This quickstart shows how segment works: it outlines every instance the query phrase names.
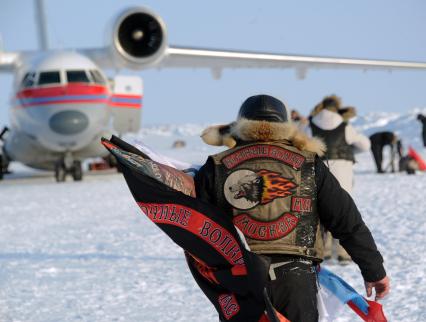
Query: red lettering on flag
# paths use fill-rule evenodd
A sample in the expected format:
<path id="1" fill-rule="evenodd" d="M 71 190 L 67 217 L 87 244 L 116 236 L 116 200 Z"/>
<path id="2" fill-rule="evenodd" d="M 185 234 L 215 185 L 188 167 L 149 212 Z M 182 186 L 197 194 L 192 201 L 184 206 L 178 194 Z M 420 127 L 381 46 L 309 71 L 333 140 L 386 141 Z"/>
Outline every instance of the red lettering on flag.
<path id="1" fill-rule="evenodd" d="M 238 242 L 231 233 L 208 217 L 194 209 L 177 204 L 159 204 L 138 202 L 139 207 L 148 217 L 152 221 L 157 224 L 167 224 L 179 227 L 193 234 L 197 237 L 203 240 L 215 249 L 225 259 L 232 265 L 241 266 L 236 272 L 240 275 L 246 275 L 247 273 L 242 251 Z"/>
<path id="2" fill-rule="evenodd" d="M 230 319 L 239 312 L 240 308 L 236 299 L 233 293 L 229 293 L 231 294 L 223 294 L 218 297 L 218 301 L 220 305 L 223 314 L 226 319 L 228 320 Z"/>

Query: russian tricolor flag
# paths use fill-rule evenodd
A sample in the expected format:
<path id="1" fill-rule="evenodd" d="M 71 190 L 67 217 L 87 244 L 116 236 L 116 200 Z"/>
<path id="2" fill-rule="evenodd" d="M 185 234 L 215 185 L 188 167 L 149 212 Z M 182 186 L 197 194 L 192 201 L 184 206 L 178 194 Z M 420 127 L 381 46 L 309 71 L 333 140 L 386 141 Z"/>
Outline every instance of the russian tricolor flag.
<path id="1" fill-rule="evenodd" d="M 368 300 L 356 292 L 352 287 L 339 277 L 323 267 L 318 269 L 318 279 L 320 287 L 318 294 L 318 308 L 320 317 L 319 321 L 324 322 L 330 322 L 337 318 L 341 308 L 348 306 L 365 321 L 370 322 L 386 322 L 387 320 L 382 309 L 382 305 L 377 302 Z"/>

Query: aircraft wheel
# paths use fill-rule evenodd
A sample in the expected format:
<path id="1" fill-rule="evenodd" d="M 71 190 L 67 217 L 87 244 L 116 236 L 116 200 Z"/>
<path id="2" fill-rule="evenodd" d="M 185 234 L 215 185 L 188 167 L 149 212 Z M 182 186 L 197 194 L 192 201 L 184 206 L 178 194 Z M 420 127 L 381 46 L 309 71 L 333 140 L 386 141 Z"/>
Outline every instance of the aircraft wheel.
<path id="1" fill-rule="evenodd" d="M 57 182 L 64 182 L 66 178 L 66 171 L 64 163 L 61 161 L 60 161 L 55 164 L 55 178 Z"/>
<path id="2" fill-rule="evenodd" d="M 74 180 L 75 181 L 81 181 L 83 177 L 83 173 L 82 168 L 81 161 L 80 161 L 77 160 L 73 162 L 72 172 L 72 176 Z"/>

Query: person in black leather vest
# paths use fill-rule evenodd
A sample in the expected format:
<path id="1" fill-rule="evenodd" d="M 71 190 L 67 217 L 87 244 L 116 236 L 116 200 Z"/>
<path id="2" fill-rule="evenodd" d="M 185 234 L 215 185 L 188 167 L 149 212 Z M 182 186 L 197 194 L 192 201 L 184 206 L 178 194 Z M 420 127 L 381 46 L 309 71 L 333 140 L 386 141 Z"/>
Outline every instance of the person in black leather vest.
<path id="1" fill-rule="evenodd" d="M 327 147 L 327 151 L 323 157 L 325 163 L 344 189 L 350 194 L 352 193 L 353 181 L 353 165 L 355 161 L 354 150 L 361 151 L 367 151 L 370 147 L 369 139 L 365 136 L 357 132 L 348 122 L 350 118 L 356 115 L 354 107 L 342 108 L 340 100 L 336 95 L 326 97 L 316 106 L 310 119 L 310 130 L 312 136 L 321 138 L 325 143 Z M 333 239 L 330 232 L 326 232 L 324 239 L 325 243 L 324 248 L 324 255 L 326 259 L 332 258 L 335 253 L 340 264 L 348 264 L 351 260 L 351 258 L 337 240 Z"/>
<path id="2" fill-rule="evenodd" d="M 197 197 L 221 208 L 243 234 L 251 251 L 266 257 L 271 262 L 268 292 L 275 308 L 291 321 L 308 322 L 318 321 L 317 300 L 317 282 L 315 268 L 322 260 L 322 242 L 318 225 L 323 224 L 337 238 L 359 266 L 365 282 L 368 297 L 375 287 L 377 299 L 383 298 L 389 291 L 389 280 L 384 269 L 382 257 L 352 198 L 340 185 L 320 158 L 324 151 L 324 146 L 320 140 L 309 137 L 288 121 L 288 115 L 284 104 L 276 98 L 266 95 L 257 95 L 248 98 L 241 106 L 236 122 L 226 125 L 209 127 L 201 136 L 206 143 L 214 145 L 225 145 L 231 148 L 210 157 L 195 176 L 195 182 Z"/>

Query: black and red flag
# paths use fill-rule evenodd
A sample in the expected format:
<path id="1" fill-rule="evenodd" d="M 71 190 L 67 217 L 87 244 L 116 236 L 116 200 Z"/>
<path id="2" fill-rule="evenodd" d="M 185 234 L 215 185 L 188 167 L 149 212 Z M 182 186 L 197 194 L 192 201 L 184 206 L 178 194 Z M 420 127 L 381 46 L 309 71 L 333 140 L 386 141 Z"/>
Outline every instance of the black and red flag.
<path id="1" fill-rule="evenodd" d="M 119 168 L 122 172 L 132 194 L 143 213 L 177 244 L 184 249 L 187 262 L 196 282 L 215 307 L 222 321 L 261 322 L 270 322 L 288 321 L 283 317 L 278 318 L 270 303 L 265 291 L 265 286 L 268 276 L 269 263 L 263 258 L 247 250 L 240 238 L 231 220 L 216 207 L 195 198 L 195 191 L 192 177 L 179 170 L 154 161 L 133 146 L 113 136 L 110 140 L 103 139 L 102 143 L 117 159 Z"/>

